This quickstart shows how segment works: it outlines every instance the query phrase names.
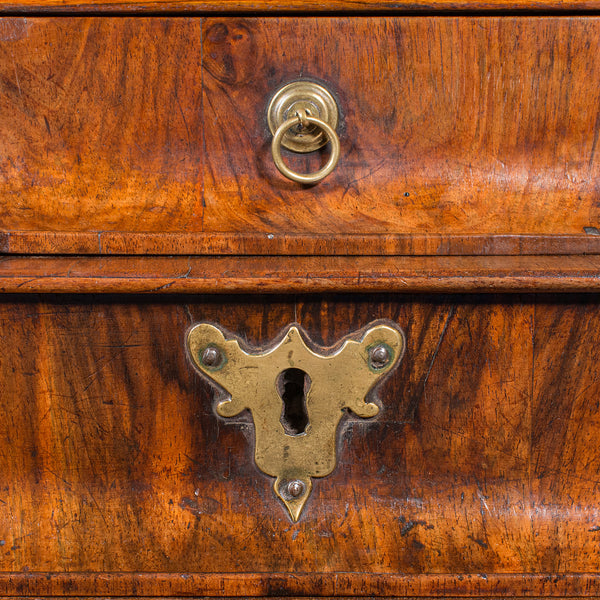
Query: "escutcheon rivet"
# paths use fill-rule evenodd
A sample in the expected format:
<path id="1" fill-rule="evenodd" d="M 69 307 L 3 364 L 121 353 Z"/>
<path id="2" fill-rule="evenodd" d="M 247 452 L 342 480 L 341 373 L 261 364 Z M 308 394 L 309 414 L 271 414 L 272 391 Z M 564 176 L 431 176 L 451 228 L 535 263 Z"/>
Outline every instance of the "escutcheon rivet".
<path id="1" fill-rule="evenodd" d="M 371 365 L 374 368 L 379 369 L 385 367 L 389 363 L 390 359 L 390 353 L 387 347 L 383 345 L 377 345 L 371 349 L 369 354 Z"/>
<path id="2" fill-rule="evenodd" d="M 203 351 L 202 356 L 202 363 L 207 366 L 212 367 L 217 366 L 221 363 L 222 359 L 222 355 L 218 348 L 212 347 L 214 346 L 209 346 Z"/>
<path id="3" fill-rule="evenodd" d="M 287 492 L 291 497 L 296 498 L 300 497 L 303 493 L 305 489 L 305 486 L 303 482 L 298 480 L 294 480 L 287 484 Z"/>

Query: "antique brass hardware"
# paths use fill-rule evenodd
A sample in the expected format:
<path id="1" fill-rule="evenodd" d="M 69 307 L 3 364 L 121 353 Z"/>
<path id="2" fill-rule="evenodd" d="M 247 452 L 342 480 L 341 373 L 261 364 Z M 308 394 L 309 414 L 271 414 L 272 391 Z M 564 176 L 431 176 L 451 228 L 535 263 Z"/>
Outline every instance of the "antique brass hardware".
<path id="1" fill-rule="evenodd" d="M 270 101 L 267 113 L 269 127 L 273 136 L 271 147 L 274 161 L 278 169 L 283 175 L 296 182 L 307 184 L 317 183 L 331 173 L 339 161 L 340 151 L 340 141 L 335 131 L 338 123 L 338 107 L 333 97 L 324 87 L 309 81 L 298 81 L 289 84 L 278 90 Z M 325 146 L 329 142 L 331 146 L 331 154 L 325 166 L 315 173 L 301 174 L 292 170 L 284 163 L 281 152 L 282 147 L 301 153 L 311 152 Z"/>
<path id="2" fill-rule="evenodd" d="M 379 322 L 344 340 L 336 348 L 313 350 L 314 345 L 297 325 L 290 325 L 278 342 L 267 349 L 244 349 L 241 341 L 209 323 L 201 323 L 193 327 L 187 335 L 187 347 L 192 361 L 202 374 L 226 391 L 228 396 L 217 403 L 216 412 L 223 417 L 233 417 L 248 408 L 252 415 L 255 431 L 255 463 L 261 471 L 275 478 L 274 491 L 287 508 L 293 521 L 297 521 L 312 490 L 312 478 L 329 475 L 336 466 L 337 429 L 345 412 L 349 410 L 358 417 L 367 418 L 375 416 L 380 410 L 378 404 L 366 400 L 376 383 L 401 360 L 405 345 L 403 332 L 393 324 Z"/>

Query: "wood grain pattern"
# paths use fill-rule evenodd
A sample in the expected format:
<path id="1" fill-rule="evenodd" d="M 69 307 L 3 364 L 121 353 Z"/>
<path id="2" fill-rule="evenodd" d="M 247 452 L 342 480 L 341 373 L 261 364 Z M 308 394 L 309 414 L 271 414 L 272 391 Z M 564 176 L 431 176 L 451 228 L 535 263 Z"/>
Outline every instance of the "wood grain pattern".
<path id="1" fill-rule="evenodd" d="M 0 21 L 0 196 L 0 230 L 9 233 L 34 232 L 73 234 L 73 252 L 89 247 L 95 233 L 204 234 L 217 236 L 213 246 L 202 237 L 199 251 L 215 252 L 237 234 L 260 236 L 297 234 L 315 237 L 314 248 L 322 236 L 379 234 L 433 236 L 468 236 L 521 235 L 582 235 L 583 228 L 598 225 L 599 134 L 600 20 L 590 17 L 487 17 L 157 18 L 13 18 Z M 282 179 L 272 163 L 264 112 L 270 96 L 278 86 L 301 76 L 324 81 L 337 96 L 342 110 L 342 159 L 336 171 L 319 185 L 307 189 Z M 156 237 L 147 243 L 120 238 L 123 251 L 149 252 L 157 245 Z M 32 235 L 28 252 L 48 252 L 49 236 L 40 247 Z M 322 53 L 323 40 L 339 40 Z M 317 159 L 295 158 L 307 168 Z M 184 253 L 195 243 L 188 237 Z M 173 242 L 162 251 L 178 250 Z"/>
<path id="2" fill-rule="evenodd" d="M 89 0 L 85 2 L 70 0 L 0 0 L 0 13 L 26 13 L 60 14 L 65 12 L 78 14 L 95 13 L 138 14 L 161 12 L 172 13 L 251 13 L 255 12 L 271 14 L 294 12 L 307 13 L 325 13 L 333 11 L 356 14 L 378 12 L 392 12 L 397 13 L 414 12 L 449 11 L 455 12 L 470 11 L 492 12 L 497 11 L 554 11 L 558 12 L 579 11 L 598 11 L 600 7 L 598 0 L 325 0 L 128 0 Z"/>
<path id="3" fill-rule="evenodd" d="M 217 597 L 600 598 L 600 452 L 598 448 L 600 240 L 599 221 L 600 21 L 597 17 L 331 16 L 331 11 L 599 10 L 598 1 L 387 1 L 272 2 L 268 0 L 131 2 L 92 0 L 76 7 L 68 0 L 28 0 L 18 5 L 0 0 L 0 11 L 22 14 L 0 19 L 0 253 L 0 287 L 0 597 L 212 598 Z M 272 481 L 253 466 L 251 425 L 246 418 L 225 422 L 213 413 L 214 390 L 191 367 L 184 352 L 184 332 L 199 319 L 217 322 L 255 345 L 265 344 L 292 321 L 304 326 L 316 342 L 326 346 L 375 319 L 393 319 L 407 332 L 407 357 L 380 389 L 381 415 L 366 423 L 347 417 L 340 431 L 339 463 L 333 475 L 318 481 L 300 522 L 293 525 L 271 492 Z M 342 105 L 342 163 L 332 176 L 314 188 L 298 188 L 281 180 L 270 162 L 264 108 L 275 87 L 300 75 L 325 81 Z M 320 18 L 200 16 L 200 12 L 330 11 Z M 73 11 L 130 14 L 123 17 L 24 17 L 24 13 Z M 286 157 L 300 168 L 313 168 L 320 158 Z M 137 11 L 180 13 L 142 18 Z"/>
<path id="4" fill-rule="evenodd" d="M 185 595 L 504 596 L 592 596 L 600 594 L 600 577 L 594 574 L 600 554 L 594 531 L 600 511 L 596 501 L 599 454 L 593 441 L 598 422 L 591 416 L 596 399 L 597 298 L 555 298 L 552 303 L 530 296 L 449 296 L 401 298 L 396 296 L 273 297 L 267 306 L 261 297 L 150 298 L 134 297 L 93 298 L 3 296 L 0 306 L 0 335 L 9 351 L 1 354 L 0 461 L 3 483 L 0 495 L 0 595 L 178 596 Z M 224 423 L 212 411 L 213 390 L 191 367 L 182 348 L 186 328 L 200 320 L 216 321 L 258 346 L 268 341 L 293 320 L 303 325 L 317 343 L 328 345 L 378 317 L 392 319 L 406 330 L 407 357 L 380 389 L 381 415 L 368 423 L 347 419 L 340 434 L 339 464 L 333 475 L 318 481 L 300 522 L 293 525 L 272 495 L 271 480 L 253 467 L 251 426 L 244 420 Z M 570 342 L 556 334 L 568 320 L 575 332 Z"/>
<path id="5" fill-rule="evenodd" d="M 597 574 L 558 574 L 546 575 L 524 574 L 461 574 L 411 575 L 355 573 L 279 573 L 215 574 L 151 573 L 0 573 L 0 598 L 41 598 L 51 596 L 55 598 L 129 598 L 133 597 L 156 598 L 230 598 L 249 597 L 297 600 L 301 598 L 316 597 L 331 600 L 342 597 L 347 599 L 383 597 L 398 600 L 405 598 L 445 598 L 449 600 L 495 598 L 552 598 L 558 600 L 570 598 L 597 598 L 600 582 Z"/>
<path id="6" fill-rule="evenodd" d="M 272 300 L 268 308 L 257 297 L 223 309 L 224 299 L 178 305 L 140 299 L 117 304 L 90 298 L 77 305 L 66 299 L 2 304 L 2 335 L 12 348 L 21 348 L 35 339 L 35 350 L 2 357 L 0 375 L 4 384 L 0 420 L 0 436 L 12 449 L 0 455 L 0 468 L 6 482 L 0 509 L 0 537 L 10 551 L 0 555 L 1 571 L 31 571 L 238 572 L 365 572 L 382 573 L 529 572 L 530 516 L 524 504 L 530 491 L 516 482 L 527 480 L 528 422 L 520 420 L 531 392 L 531 308 L 521 304 L 495 305 L 479 300 L 459 306 L 445 299 L 429 303 L 356 301 Z M 386 411 L 367 425 L 350 421 L 343 427 L 338 470 L 316 484 L 302 520 L 294 527 L 271 493 L 272 481 L 258 472 L 253 464 L 250 425 L 221 422 L 212 412 L 212 389 L 194 372 L 183 351 L 183 337 L 188 326 L 199 320 L 217 321 L 257 345 L 273 338 L 283 326 L 296 319 L 321 343 L 330 344 L 359 325 L 380 317 L 389 317 L 407 329 L 407 358 L 381 391 Z M 487 535 L 472 517 L 478 513 L 483 493 L 494 510 L 484 518 Z M 492 372 L 484 367 L 501 353 L 504 369 Z M 501 509 L 505 501 L 516 508 L 508 514 Z M 451 355 L 454 369 L 446 368 Z M 457 366 L 469 361 L 469 370 Z M 437 404 L 432 413 L 429 398 Z"/>
<path id="7" fill-rule="evenodd" d="M 579 562 L 573 551 L 575 529 L 583 527 L 587 533 L 578 552 L 586 553 L 598 544 L 600 497 L 599 493 L 600 455 L 597 432 L 600 389 L 598 366 L 600 358 L 600 316 L 597 305 L 593 301 L 567 297 L 555 302 L 543 302 L 536 308 L 535 349 L 535 365 L 540 374 L 535 381 L 532 415 L 534 421 L 532 474 L 535 487 L 533 494 L 536 501 L 534 513 L 544 513 L 543 520 L 534 524 L 534 531 L 539 540 L 538 553 L 541 559 L 550 561 L 554 571 L 574 569 Z M 551 541 L 563 539 L 565 544 Z"/>
<path id="8" fill-rule="evenodd" d="M 534 585 L 540 586 L 540 582 L 545 579 L 548 583 L 548 577 L 532 576 L 501 576 L 492 579 L 498 590 L 498 580 L 505 582 L 510 582 L 503 590 L 516 600 L 521 600 L 525 598 L 532 598 L 532 596 L 521 596 L 513 595 L 513 590 L 520 585 L 513 584 L 517 579 L 524 587 Z M 555 577 L 551 579 L 556 582 L 565 580 L 569 582 L 565 587 L 561 585 L 561 589 L 567 589 L 568 593 L 572 593 L 572 590 L 576 590 L 576 597 L 585 597 L 586 592 L 589 592 L 588 597 L 593 596 L 595 590 L 592 576 L 579 576 L 576 581 L 582 580 L 586 582 L 582 585 L 569 585 L 576 580 L 572 578 Z M 410 583 L 417 583 L 419 591 L 423 590 L 423 583 L 432 578 L 425 576 L 417 577 L 405 576 L 404 580 L 409 582 L 404 589 L 410 589 Z M 459 596 L 439 595 L 436 597 L 443 597 L 449 600 L 456 600 L 467 597 L 473 600 L 483 600 L 491 595 L 483 596 L 466 595 Z M 181 600 L 185 598 L 193 598 L 200 600 L 207 598 L 213 598 L 214 596 L 182 595 L 178 596 L 168 596 L 174 600 Z M 273 600 L 299 600 L 307 597 L 300 595 L 292 596 L 267 596 Z M 91 596 L 56 595 L 52 598 L 63 599 L 80 600 L 89 599 Z M 458 581 L 465 580 L 465 577 L 455 576 L 451 579 L 444 576 L 435 579 L 441 584 L 446 584 L 450 581 Z M 17 598 L 22 599 L 40 600 L 39 596 L 11 596 L 2 596 L 7 599 Z M 413 596 L 406 594 L 402 596 L 386 596 L 392 600 L 401 600 L 405 598 L 416 598 L 425 596 Z M 96 598 L 111 598 L 117 600 L 125 600 L 126 596 L 92 596 Z M 567 596 L 553 595 L 554 600 L 566 600 L 575 596 Z M 366 597 L 359 595 L 344 596 L 349 600 Z M 332 600 L 340 597 L 334 596 L 317 596 L 326 600 Z M 144 596 L 150 600 L 156 600 L 156 598 L 162 598 L 166 596 Z M 218 597 L 228 600 L 237 596 L 225 596 L 219 595 Z M 546 586 L 541 585 L 542 590 L 545 586 L 549 590 L 553 589 L 549 584 Z M 466 576 L 467 581 L 474 581 L 470 577 Z"/>
<path id="9" fill-rule="evenodd" d="M 250 229 L 325 232 L 566 233 L 578 231 L 597 220 L 595 183 L 600 162 L 595 150 L 600 124 L 597 109 L 600 91 L 596 85 L 598 19 L 505 18 L 307 19 L 252 20 L 206 19 L 204 27 L 204 69 L 205 140 L 210 151 L 205 169 L 205 227 L 218 228 L 225 215 L 230 226 L 246 232 Z M 264 114 L 256 110 L 280 84 L 299 77 L 310 77 L 326 82 L 339 99 L 344 115 L 340 133 L 343 154 L 337 169 L 318 186 L 303 189 L 274 175 L 264 134 Z M 324 53 L 318 40 L 341 39 Z M 311 161 L 296 157 L 297 168 L 308 168 Z"/>
<path id="10" fill-rule="evenodd" d="M 160 230 L 178 213 L 180 227 L 201 218 L 202 159 L 201 90 L 201 21 L 197 19 L 154 19 L 150 18 L 96 19 L 67 18 L 55 19 L 6 18 L 0 21 L 0 111 L 1 123 L 0 193 L 4 199 L 0 206 L 0 227 L 4 230 L 17 229 L 85 231 L 101 229 Z"/>
<path id="11" fill-rule="evenodd" d="M 276 261 L 267 257 L 15 257 L 0 257 L 0 292 L 5 293 L 205 293 L 260 293 L 385 292 L 413 293 L 418 292 L 517 292 L 521 291 L 554 292 L 569 291 L 600 292 L 600 258 L 596 256 L 546 256 L 516 257 L 281 257 Z"/>
<path id="12" fill-rule="evenodd" d="M 216 255 L 315 256 L 460 256 L 555 255 L 600 254 L 600 235 L 535 235 L 385 234 L 348 234 L 238 233 L 184 233 L 74 232 L 19 231 L 0 234 L 0 252 L 6 254 L 117 255 Z"/>

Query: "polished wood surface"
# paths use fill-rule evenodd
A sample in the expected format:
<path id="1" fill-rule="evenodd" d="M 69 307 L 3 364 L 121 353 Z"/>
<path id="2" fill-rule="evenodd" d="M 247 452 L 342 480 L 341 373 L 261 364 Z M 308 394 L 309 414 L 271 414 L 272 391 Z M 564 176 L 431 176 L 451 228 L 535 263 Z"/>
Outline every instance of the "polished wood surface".
<path id="1" fill-rule="evenodd" d="M 224 217 L 231 228 L 247 231 L 375 232 L 514 233 L 578 233 L 598 220 L 595 183 L 600 167 L 600 155 L 595 151 L 600 128 L 598 106 L 600 102 L 598 47 L 600 43 L 600 21 L 592 18 L 447 18 L 293 19 L 256 20 L 206 19 L 204 26 L 204 132 L 207 150 L 204 186 L 205 210 L 203 222 L 206 229 L 221 229 Z M 256 110 L 280 83 L 301 76 L 323 80 L 338 97 L 344 117 L 339 131 L 343 146 L 339 167 L 319 185 L 304 190 L 274 174 L 264 133 L 264 114 Z M 311 160 L 289 157 L 290 163 L 308 171 Z M 322 40 L 339 40 L 324 53 Z"/>
<path id="2" fill-rule="evenodd" d="M 600 254 L 600 233 L 595 227 L 592 234 L 569 235 L 555 234 L 536 235 L 436 234 L 298 234 L 282 232 L 272 233 L 181 233 L 66 232 L 23 231 L 0 234 L 0 253 L 26 255 L 36 254 L 85 255 L 260 255 L 272 257 L 281 256 L 460 256 L 491 256 L 580 255 Z"/>
<path id="3" fill-rule="evenodd" d="M 0 598 L 471 598 L 600 598 L 600 465 L 597 364 L 600 359 L 600 244 L 598 188 L 600 177 L 600 3 L 596 0 L 409 0 L 301 0 L 124 1 L 0 0 L 0 77 L 0 512 Z M 337 470 L 318 481 L 299 523 L 293 525 L 272 491 L 272 480 L 256 469 L 252 454 L 253 428 L 248 419 L 222 421 L 213 411 L 215 391 L 192 367 L 185 353 L 184 334 L 198 320 L 216 322 L 255 345 L 265 345 L 293 321 L 303 326 L 317 343 L 327 346 L 376 319 L 391 319 L 406 331 L 407 356 L 379 390 L 380 415 L 366 423 L 346 416 L 340 432 Z M 302 188 L 283 179 L 272 165 L 264 110 L 279 85 L 300 77 L 315 78 L 330 87 L 342 107 L 340 167 L 320 185 Z M 285 158 L 298 169 L 315 169 L 324 156 Z"/>
<path id="4" fill-rule="evenodd" d="M 372 296 L 270 297 L 225 298 L 73 297 L 3 296 L 0 311 L 0 334 L 7 349 L 0 361 L 1 392 L 0 419 L 2 491 L 0 506 L 0 560 L 2 593 L 28 595 L 276 595 L 281 594 L 529 596 L 598 595 L 600 588 L 596 571 L 599 558 L 597 481 L 600 463 L 595 413 L 599 389 L 596 372 L 600 326 L 596 296 L 419 296 Z M 404 360 L 380 389 L 381 415 L 368 422 L 347 420 L 341 430 L 338 469 L 317 482 L 300 522 L 293 525 L 271 491 L 272 480 L 255 469 L 252 456 L 252 428 L 247 421 L 223 422 L 212 411 L 214 391 L 192 368 L 184 353 L 184 335 L 189 326 L 200 320 L 217 321 L 254 345 L 267 343 L 292 321 L 302 324 L 317 343 L 328 345 L 376 318 L 390 318 L 406 331 L 407 349 Z"/>
<path id="5" fill-rule="evenodd" d="M 185 293 L 189 294 L 242 293 L 283 293 L 362 292 L 435 293 L 458 292 L 600 292 L 600 256 L 468 257 L 277 257 L 191 257 L 0 257 L 0 293 L 145 293 L 162 294 Z M 266 295 L 264 304 L 271 302 Z"/>
<path id="6" fill-rule="evenodd" d="M 504 235 L 583 236 L 584 228 L 597 226 L 600 215 L 597 200 L 600 81 L 600 20 L 592 17 L 468 17 L 178 18 L 5 18 L 0 21 L 0 196 L 0 229 L 15 235 L 16 252 L 24 252 L 19 236 L 29 236 L 28 252 L 48 252 L 55 231 L 70 238 L 74 251 L 94 245 L 93 238 L 118 233 L 125 252 L 154 252 L 157 238 L 127 238 L 130 233 L 182 235 L 186 254 L 201 233 L 200 252 L 217 252 L 236 234 L 262 237 L 296 234 L 314 238 L 313 249 L 318 247 L 321 236 L 377 234 L 466 237 Z M 337 96 L 342 112 L 342 158 L 336 171 L 319 185 L 307 188 L 282 179 L 272 163 L 264 112 L 270 96 L 280 85 L 299 76 L 321 79 Z M 314 168 L 314 158 L 287 157 L 298 168 Z M 162 238 L 162 252 L 178 251 Z M 332 38 L 339 41 L 323 53 L 323 44 Z"/>
<path id="7" fill-rule="evenodd" d="M 300 600 L 308 597 L 329 600 L 342 597 L 346 599 L 383 597 L 398 600 L 409 598 L 444 598 L 448 600 L 467 598 L 473 600 L 514 598 L 519 599 L 552 598 L 558 600 L 570 598 L 598 598 L 600 586 L 600 576 L 592 573 L 539 575 L 531 574 L 442 574 L 428 575 L 353 573 L 321 573 L 247 573 L 243 574 L 151 573 L 0 573 L 0 596 L 15 598 L 37 598 L 51 596 L 55 598 L 86 599 L 93 597 L 126 599 L 132 597 L 181 599 L 186 598 L 269 598 L 273 600 Z"/>
<path id="8" fill-rule="evenodd" d="M 474 11 L 491 12 L 498 11 L 557 12 L 582 11 L 600 11 L 599 0 L 127 0 L 48 0 L 0 0 L 0 12 L 26 14 L 31 12 L 48 14 L 75 13 L 112 13 L 116 14 L 173 13 L 256 13 L 273 14 L 293 12 L 298 13 L 318 13 L 339 12 L 355 14 L 378 12 L 390 13 L 448 11 L 453 12 Z"/>
<path id="9" fill-rule="evenodd" d="M 0 21 L 0 129 L 1 147 L 0 172 L 0 227 L 4 230 L 20 229 L 85 231 L 98 229 L 167 230 L 174 219 L 189 226 L 201 217 L 202 161 L 202 141 L 200 89 L 201 75 L 201 19 L 152 19 L 8 18 Z"/>

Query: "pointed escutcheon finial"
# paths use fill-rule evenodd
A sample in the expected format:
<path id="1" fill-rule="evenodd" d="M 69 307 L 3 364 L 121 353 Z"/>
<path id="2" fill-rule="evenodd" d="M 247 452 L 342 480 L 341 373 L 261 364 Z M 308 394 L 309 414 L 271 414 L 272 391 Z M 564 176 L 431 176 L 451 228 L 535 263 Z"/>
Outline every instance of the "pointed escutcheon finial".
<path id="1" fill-rule="evenodd" d="M 374 387 L 402 358 L 405 346 L 403 332 L 392 323 L 380 322 L 349 336 L 334 348 L 314 350 L 315 346 L 296 324 L 289 326 L 278 342 L 268 349 L 244 349 L 240 340 L 209 323 L 196 324 L 187 335 L 187 347 L 192 361 L 200 372 L 227 392 L 230 396 L 218 404 L 216 410 L 221 417 L 232 417 L 247 409 L 252 413 L 255 430 L 255 461 L 260 471 L 275 478 L 274 491 L 286 507 L 293 521 L 297 522 L 312 491 L 312 478 L 329 475 L 336 466 L 336 436 L 339 423 L 346 409 L 363 418 L 371 418 L 379 412 L 379 405 L 366 399 Z"/>

